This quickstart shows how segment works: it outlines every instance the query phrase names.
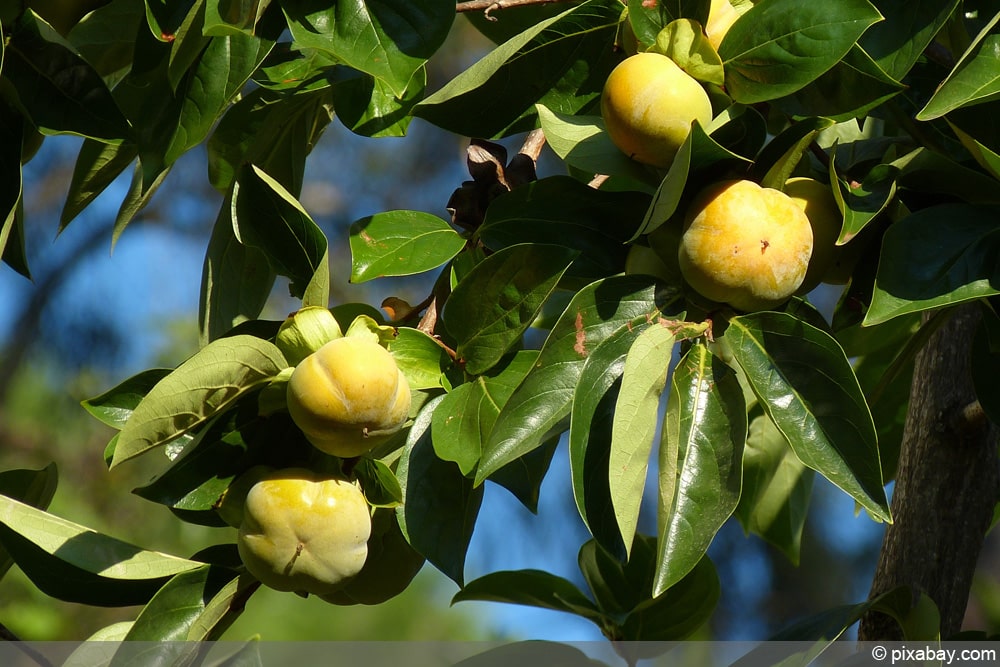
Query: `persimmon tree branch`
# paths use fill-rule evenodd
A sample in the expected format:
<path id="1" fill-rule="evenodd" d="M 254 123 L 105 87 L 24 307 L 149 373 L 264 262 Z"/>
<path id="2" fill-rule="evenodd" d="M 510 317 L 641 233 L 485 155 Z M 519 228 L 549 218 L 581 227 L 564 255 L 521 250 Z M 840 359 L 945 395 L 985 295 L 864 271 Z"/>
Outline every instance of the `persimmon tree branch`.
<path id="1" fill-rule="evenodd" d="M 469 0 L 456 3 L 456 13 L 482 11 L 487 19 L 492 20 L 497 20 L 490 14 L 494 11 L 516 7 L 533 5 L 552 4 L 563 2 L 574 2 L 578 0 Z"/>

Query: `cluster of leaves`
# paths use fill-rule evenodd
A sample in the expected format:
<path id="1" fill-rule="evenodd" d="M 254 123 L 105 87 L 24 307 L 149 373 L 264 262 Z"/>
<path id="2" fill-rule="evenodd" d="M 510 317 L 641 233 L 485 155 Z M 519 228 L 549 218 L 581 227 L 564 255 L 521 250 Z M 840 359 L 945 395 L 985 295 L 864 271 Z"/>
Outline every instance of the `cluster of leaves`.
<path id="1" fill-rule="evenodd" d="M 225 195 L 206 254 L 201 303 L 202 348 L 178 368 L 145 371 L 84 405 L 118 432 L 104 455 L 111 467 L 138 455 L 166 454 L 166 471 L 136 494 L 168 507 L 184 520 L 220 526 L 216 508 L 232 480 L 255 464 L 350 467 L 375 503 L 394 506 L 410 544 L 463 589 L 455 598 L 497 600 L 559 609 L 591 619 L 613 640 L 684 638 L 709 619 L 720 590 L 707 550 L 731 516 L 796 560 L 814 474 L 824 475 L 877 521 L 891 520 L 883 484 L 893 477 L 911 356 L 939 318 L 922 325 L 921 313 L 982 299 L 986 316 L 976 360 L 984 380 L 996 363 L 1000 332 L 989 298 L 998 293 L 996 269 L 1000 139 L 989 119 L 996 94 L 994 32 L 1000 13 L 990 2 L 857 0 L 821 4 L 784 0 L 748 1 L 716 53 L 701 34 L 710 1 L 664 2 L 601 0 L 503 10 L 501 20 L 472 19 L 497 46 L 468 69 L 427 95 L 426 61 L 442 46 L 456 14 L 451 0 L 314 3 L 291 0 L 240 4 L 114 0 L 61 36 L 29 10 L 4 27 L 2 128 L 17 142 L 1 141 L 4 261 L 24 274 L 19 140 L 29 130 L 85 136 L 61 222 L 66 225 L 125 169 L 134 164 L 133 181 L 113 228 L 117 239 L 186 150 L 207 142 L 210 183 Z M 417 307 L 395 302 L 391 322 L 363 303 L 332 308 L 342 324 L 362 314 L 374 321 L 416 392 L 411 423 L 397 438 L 359 461 L 343 462 L 311 450 L 282 408 L 280 375 L 289 364 L 273 342 L 279 323 L 257 319 L 280 274 L 304 305 L 329 307 L 328 241 L 298 201 L 306 157 L 333 116 L 367 137 L 400 135 L 414 117 L 461 135 L 497 139 L 539 127 L 570 173 L 536 180 L 506 177 L 518 171 L 495 146 L 490 161 L 471 160 L 472 177 L 453 222 L 414 211 L 383 211 L 351 226 L 352 281 L 439 271 L 432 294 Z M 857 251 L 853 276 L 829 319 L 801 296 L 773 311 L 737 314 L 697 296 L 679 279 L 625 273 L 629 248 L 676 243 L 686 202 L 705 185 L 722 178 L 747 178 L 778 189 L 794 174 L 829 182 L 844 218 L 839 243 Z M 0 515 L 0 542 L 43 591 L 88 604 L 147 604 L 136 622 L 111 634 L 132 638 L 214 638 L 251 590 L 229 545 L 184 559 L 137 549 L 44 513 L 44 498 L 11 492 Z M 504 486 L 532 511 L 560 436 L 568 439 L 573 499 L 593 538 L 579 553 L 590 597 L 562 578 L 534 571 L 496 573 L 465 583 L 465 556 L 488 481 Z M 709 128 L 695 125 L 669 170 L 657 171 L 632 162 L 610 143 L 596 109 L 604 80 L 623 55 L 626 34 L 642 48 L 668 54 L 710 89 L 717 116 Z M 655 444 L 658 493 L 657 536 L 638 535 L 639 509 Z M 826 616 L 796 637 L 834 637 L 877 601 Z M 982 381 L 981 402 L 996 417 L 996 390 Z M 890 606 L 902 620 L 912 610 L 902 602 Z"/>

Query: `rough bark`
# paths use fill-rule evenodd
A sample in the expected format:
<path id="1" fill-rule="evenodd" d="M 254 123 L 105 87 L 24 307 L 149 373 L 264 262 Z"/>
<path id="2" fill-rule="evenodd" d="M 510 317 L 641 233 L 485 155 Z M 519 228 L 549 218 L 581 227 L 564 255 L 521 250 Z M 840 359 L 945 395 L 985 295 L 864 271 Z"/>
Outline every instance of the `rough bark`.
<path id="1" fill-rule="evenodd" d="M 874 596 L 902 585 L 928 594 L 938 606 L 941 616 L 941 632 L 944 639 L 960 630 L 968 600 L 972 578 L 1000 489 L 997 453 L 997 429 L 989 423 L 976 403 L 970 372 L 970 348 L 980 317 L 978 304 L 962 305 L 917 354 L 892 504 L 894 523 L 887 528 L 870 594 Z M 899 628 L 893 620 L 881 614 L 870 614 L 862 620 L 858 637 L 864 641 L 902 639 Z"/>

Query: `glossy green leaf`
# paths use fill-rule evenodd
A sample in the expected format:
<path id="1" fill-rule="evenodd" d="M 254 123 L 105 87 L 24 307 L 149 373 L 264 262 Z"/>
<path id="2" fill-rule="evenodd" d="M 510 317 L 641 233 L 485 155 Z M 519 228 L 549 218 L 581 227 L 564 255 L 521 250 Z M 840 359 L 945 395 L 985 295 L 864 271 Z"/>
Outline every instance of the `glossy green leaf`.
<path id="1" fill-rule="evenodd" d="M 141 29 L 145 29 L 146 16 L 144 3 L 135 3 L 122 0 L 117 0 L 98 7 L 86 15 L 85 19 L 73 27 L 68 37 L 73 46 L 81 55 L 104 79 L 110 87 L 125 75 L 127 69 L 133 60 L 136 33 Z"/>
<path id="2" fill-rule="evenodd" d="M 825 332 L 783 313 L 761 312 L 732 319 L 725 340 L 759 402 L 804 464 L 819 472 L 882 521 L 891 521 L 884 487 L 875 429 L 871 415 L 852 368 L 837 342 Z"/>
<path id="3" fill-rule="evenodd" d="M 637 528 L 651 451 L 659 413 L 660 398 L 665 387 L 676 338 L 673 330 L 663 325 L 653 325 L 642 331 L 630 347 L 623 366 L 621 387 L 615 404 L 609 465 L 609 492 L 624 545 L 631 545 Z"/>
<path id="4" fill-rule="evenodd" d="M 263 12 L 268 8 L 269 3 L 256 0 L 226 0 L 222 2 L 212 2 L 206 3 L 206 11 L 204 25 L 204 34 L 209 35 L 223 35 L 237 32 L 252 33 Z"/>
<path id="5" fill-rule="evenodd" d="M 329 52 L 348 65 L 384 81 L 398 97 L 403 95 L 415 73 L 439 48 L 448 34 L 455 15 L 454 4 L 448 0 L 431 0 L 415 3 L 404 0 L 350 0 L 327 6 L 300 0 L 281 3 L 295 44 L 300 49 L 317 49 Z"/>
<path id="6" fill-rule="evenodd" d="M 110 666 L 140 664 L 149 664 L 170 656 L 190 655 L 194 644 L 184 642 L 198 642 L 217 638 L 224 628 L 217 626 L 235 612 L 228 607 L 241 588 L 246 589 L 250 584 L 245 580 L 241 587 L 240 576 L 236 571 L 223 566 L 206 564 L 195 570 L 178 574 L 171 578 L 143 608 L 126 636 L 124 645 L 116 655 Z M 142 642 L 133 645 L 128 642 Z M 149 660 L 155 655 L 156 661 Z"/>
<path id="7" fill-rule="evenodd" d="M 0 495 L 8 497 L 42 510 L 46 509 L 54 496 L 58 481 L 58 474 L 56 464 L 51 463 L 45 467 L 37 470 L 21 469 L 0 471 Z M 0 579 L 10 568 L 15 563 L 0 543 Z"/>
<path id="8" fill-rule="evenodd" d="M 416 211 L 398 210 L 385 212 L 363 218 L 353 223 L 350 229 L 350 244 L 352 256 L 351 282 L 358 283 L 384 276 L 400 276 L 417 274 L 436 268 L 447 262 L 460 252 L 465 245 L 465 239 L 444 220 L 434 215 Z"/>
<path id="9" fill-rule="evenodd" d="M 13 252 L 15 246 L 23 243 L 23 215 L 21 211 L 23 206 L 23 186 L 21 156 L 21 149 L 25 123 L 24 119 L 12 109 L 4 105 L 0 109 L 0 253 L 7 261 L 8 245 Z"/>
<path id="10" fill-rule="evenodd" d="M 776 547 L 796 566 L 799 562 L 802 533 L 807 516 L 815 473 L 797 458 L 783 435 L 766 415 L 760 415 L 751 420 L 743 460 L 743 474 L 742 495 L 735 513 L 745 532 L 758 535 Z"/>
<path id="11" fill-rule="evenodd" d="M 874 4 L 885 19 L 873 25 L 859 38 L 858 43 L 887 75 L 900 81 L 919 60 L 925 50 L 952 15 L 959 4 L 958 0 L 875 0 Z"/>
<path id="12" fill-rule="evenodd" d="M 341 68 L 342 75 L 332 88 L 332 100 L 338 119 L 349 129 L 359 135 L 373 137 L 404 136 L 411 120 L 410 110 L 423 97 L 427 78 L 426 70 L 422 68 L 417 71 L 402 96 L 397 96 L 384 81 L 356 70 Z"/>
<path id="13" fill-rule="evenodd" d="M 872 25 L 881 20 L 881 14 L 866 0 L 846 0 L 833 5 L 803 4 L 795 0 L 764 0 L 757 3 L 731 27 L 719 49 L 724 64 L 726 89 L 733 99 L 746 105 L 778 98 L 795 92 L 817 78 L 832 67 L 845 56 L 860 36 Z"/>
<path id="14" fill-rule="evenodd" d="M 399 481 L 393 472 L 383 461 L 363 456 L 355 470 L 366 499 L 371 506 L 385 508 L 398 506 L 404 501 L 403 492 Z"/>
<path id="15" fill-rule="evenodd" d="M 149 203 L 153 196 L 169 173 L 170 168 L 163 168 L 156 171 L 150 181 L 146 181 L 142 161 L 135 166 L 131 183 L 116 216 L 112 233 L 112 248 L 116 244 L 124 230 Z"/>
<path id="16" fill-rule="evenodd" d="M 491 368 L 517 343 L 538 314 L 542 305 L 556 287 L 561 277 L 577 254 L 574 250 L 559 245 L 521 244 L 505 248 L 491 255 L 477 265 L 453 290 L 442 313 L 443 321 L 448 331 L 457 342 L 456 353 L 464 362 L 466 372 L 476 376 Z"/>
<path id="17" fill-rule="evenodd" d="M 541 488 L 550 467 L 560 441 L 560 436 L 553 436 L 541 445 L 512 463 L 502 468 L 491 475 L 490 480 L 508 491 L 527 509 L 534 514 L 538 514 L 538 505 L 541 494 Z"/>
<path id="18" fill-rule="evenodd" d="M 637 38 L 642 45 L 649 46 L 654 43 L 661 30 L 671 22 L 680 19 L 693 19 L 702 25 L 706 23 L 710 8 L 710 0 L 674 0 L 651 3 L 641 0 L 627 0 L 628 19 Z"/>
<path id="19" fill-rule="evenodd" d="M 575 614 L 598 623 L 604 618 L 592 601 L 587 597 L 571 581 L 545 571 L 529 569 L 525 570 L 493 572 L 468 583 L 452 598 L 452 603 L 464 601 L 486 601 L 519 604 Z"/>
<path id="20" fill-rule="evenodd" d="M 245 245 L 238 240 L 234 231 L 234 212 L 230 196 L 222 204 L 208 243 L 202 276 L 199 310 L 199 325 L 201 344 L 205 345 L 219 338 L 239 324 L 256 318 L 262 311 L 276 279 L 276 274 L 264 250 Z"/>
<path id="21" fill-rule="evenodd" d="M 275 43 L 274 28 L 266 28 L 253 35 L 237 32 L 210 38 L 206 47 L 199 51 L 197 62 L 183 82 L 183 102 L 180 108 L 176 130 L 163 157 L 165 164 L 172 164 L 184 153 L 207 138 L 218 118 L 239 94 L 250 77 L 264 59 Z"/>
<path id="22" fill-rule="evenodd" d="M 27 110 L 35 126 L 48 133 L 70 133 L 109 142 L 116 142 L 128 138 L 130 131 L 129 125 L 100 75 L 88 63 L 62 43 L 50 40 L 46 30 L 41 30 L 31 11 L 24 14 L 9 37 L 3 53 L 3 75 L 16 89 L 20 104 Z"/>
<path id="23" fill-rule="evenodd" d="M 708 621 L 715 609 L 721 594 L 721 586 L 714 566 L 708 557 L 703 557 L 686 576 L 660 595 L 641 603 L 629 613 L 622 625 L 622 639 L 626 641 L 655 642 L 676 641 L 688 638 Z"/>
<path id="24" fill-rule="evenodd" d="M 107 144 L 87 138 L 83 143 L 75 165 L 72 179 L 60 218 L 60 229 L 64 228 L 111 184 L 137 157 L 137 150 L 134 144 L 129 143 Z"/>
<path id="25" fill-rule="evenodd" d="M 701 561 L 717 532 L 736 509 L 740 497 L 744 446 L 747 438 L 747 411 L 743 391 L 735 374 L 703 344 L 692 345 L 675 370 L 671 380 L 671 389 L 661 437 L 659 455 L 659 490 L 657 571 L 653 589 L 654 596 L 668 590 L 680 581 Z"/>
<path id="26" fill-rule="evenodd" d="M 264 384 L 279 373 L 287 364 L 277 347 L 267 341 L 248 335 L 238 335 L 216 340 L 200 350 L 154 386 L 138 405 L 120 433 L 112 466 L 163 445 L 224 410 L 249 391 Z"/>
<path id="27" fill-rule="evenodd" d="M 626 358 L 632 345 L 650 323 L 644 322 L 620 329 L 596 346 L 588 356 L 573 394 L 569 429 L 568 444 L 574 499 L 581 517 L 598 544 L 606 551 L 623 560 L 627 558 L 626 545 L 623 541 L 610 490 L 610 462 L 615 409 Z"/>
<path id="28" fill-rule="evenodd" d="M 208 141 L 209 181 L 222 192 L 228 191 L 240 167 L 245 163 L 257 165 L 292 193 L 300 193 L 306 158 L 333 117 L 331 90 L 327 87 L 288 95 L 263 89 L 250 91 L 226 112 Z"/>
<path id="29" fill-rule="evenodd" d="M 835 161 L 831 160 L 830 167 L 831 177 L 837 180 L 839 186 L 832 190 L 839 207 L 844 215 L 844 221 L 837 242 L 841 244 L 847 243 L 866 227 L 876 216 L 883 212 L 896 194 L 898 169 L 891 165 L 880 164 L 872 168 L 860 183 L 846 183 L 839 179 L 836 172 Z"/>
<path id="30" fill-rule="evenodd" d="M 651 278 L 639 276 L 616 276 L 592 284 L 578 292 L 550 333 L 541 350 L 535 367 L 516 390 L 502 410 L 484 449 L 476 479 L 478 485 L 493 472 L 535 448 L 554 434 L 564 429 L 570 410 L 576 385 L 588 357 L 599 344 L 623 328 L 628 328 L 658 316 L 673 305 L 678 296 L 675 290 L 657 292 L 656 284 Z"/>
<path id="31" fill-rule="evenodd" d="M 143 549 L 87 528 L 4 496 L 0 496 L 0 543 L 34 584 L 47 594 L 58 599 L 95 605 L 109 606 L 145 603 L 170 576 L 202 567 L 201 563 Z"/>
<path id="32" fill-rule="evenodd" d="M 438 342 L 423 331 L 406 327 L 402 327 L 396 330 L 396 335 L 388 344 L 387 348 L 392 354 L 399 368 L 406 378 L 411 390 L 437 388 L 442 386 L 442 376 L 445 369 L 450 365 L 451 361 L 448 355 Z"/>
<path id="33" fill-rule="evenodd" d="M 650 50 L 669 57 L 689 75 L 697 80 L 720 86 L 724 83 L 723 65 L 719 56 L 704 34 L 701 24 L 690 19 L 682 18 L 673 21 L 662 28 Z"/>
<path id="34" fill-rule="evenodd" d="M 162 369 L 158 368 L 143 371 L 123 381 L 111 389 L 93 398 L 82 400 L 81 405 L 94 417 L 107 425 L 120 430 L 124 425 L 138 404 L 154 385 L 170 373 L 170 369 Z"/>
<path id="35" fill-rule="evenodd" d="M 677 212 L 688 183 L 697 181 L 710 170 L 735 169 L 748 166 L 749 161 L 731 152 L 717 143 L 713 138 L 708 136 L 699 123 L 695 122 L 655 194 L 641 226 L 631 240 L 637 239 L 640 234 L 651 233 L 669 220 Z"/>
<path id="36" fill-rule="evenodd" d="M 531 183 L 504 194 L 491 202 L 483 225 L 478 231 L 478 236 L 490 249 L 495 250 L 526 242 L 557 245 L 577 250 L 579 255 L 565 273 L 564 282 L 572 280 L 574 285 L 581 287 L 594 281 L 623 271 L 628 248 L 625 244 L 635 233 L 648 202 L 647 198 L 634 192 L 608 192 L 597 190 L 566 176 L 552 176 Z"/>
<path id="37" fill-rule="evenodd" d="M 643 535 L 637 535 L 630 548 L 631 554 L 628 560 L 621 559 L 602 547 L 596 539 L 590 540 L 582 545 L 577 556 L 578 567 L 599 609 L 608 616 L 621 618 L 651 596 L 650 578 L 655 562 L 655 540 Z"/>
<path id="38" fill-rule="evenodd" d="M 961 58 L 959 62 L 917 116 L 917 120 L 932 120 L 958 108 L 993 100 L 1000 96 L 1000 76 L 998 76 L 998 64 L 1000 64 L 1000 35 L 985 35 L 985 29 Z M 991 26 L 997 22 L 998 17 L 994 17 Z"/>
<path id="39" fill-rule="evenodd" d="M 539 352 L 532 350 L 521 350 L 498 372 L 487 375 L 481 375 L 457 387 L 443 398 L 432 419 L 432 441 L 435 452 L 440 459 L 457 463 L 463 475 L 468 475 L 476 468 L 482 451 L 482 447 L 493 427 L 501 409 L 515 389 L 531 369 Z"/>
<path id="40" fill-rule="evenodd" d="M 883 238 L 882 249 L 872 302 L 865 318 L 865 324 L 876 324 L 904 314 L 937 308 L 1000 293 L 1000 277 L 997 273 L 996 257 L 1000 244 L 1000 233 L 997 226 L 999 208 L 956 203 L 935 206 L 918 211 L 890 226 Z"/>
<path id="41" fill-rule="evenodd" d="M 833 125 L 833 121 L 825 118 L 808 118 L 792 124 L 786 128 L 766 145 L 754 163 L 753 172 L 759 179 L 762 186 L 781 190 L 819 132 Z"/>
<path id="42" fill-rule="evenodd" d="M 291 279 L 289 290 L 293 296 L 302 300 L 303 306 L 327 306 L 329 299 L 329 262 L 326 236 L 293 195 L 271 176 L 255 166 L 238 172 L 233 194 L 235 230 L 238 240 L 246 246 L 254 247 L 265 253 L 270 263 L 277 273 Z"/>
<path id="43" fill-rule="evenodd" d="M 996 187 L 996 180 L 980 170 L 960 164 L 936 152 L 923 148 L 919 148 L 891 162 L 892 166 L 899 168 L 897 185 L 921 192 L 943 194 L 972 203 L 1000 204 L 1000 191 Z"/>
<path id="44" fill-rule="evenodd" d="M 397 514 L 401 528 L 409 543 L 431 563 L 460 586 L 464 584 L 464 570 L 466 555 L 483 497 L 483 487 L 473 487 L 472 481 L 466 478 L 455 464 L 437 458 L 431 439 L 431 422 L 433 413 L 440 407 L 442 396 L 430 401 L 424 406 L 411 429 L 396 471 L 403 490 L 404 500 L 401 512 Z"/>
<path id="45" fill-rule="evenodd" d="M 532 128 L 535 103 L 541 103 L 555 112 L 574 114 L 599 98 L 604 81 L 618 59 L 612 48 L 622 8 L 618 0 L 588 0 L 553 17 L 540 22 L 508 40 L 414 107 L 413 114 L 449 131 L 466 136 L 491 137 Z"/>
<path id="46" fill-rule="evenodd" d="M 601 117 L 563 114 L 558 113 L 538 103 L 535 107 L 549 147 L 568 165 L 585 173 L 610 175 L 629 179 L 630 185 L 634 183 L 634 188 L 643 191 L 651 191 L 658 180 L 653 170 L 629 158 L 612 142 Z"/>

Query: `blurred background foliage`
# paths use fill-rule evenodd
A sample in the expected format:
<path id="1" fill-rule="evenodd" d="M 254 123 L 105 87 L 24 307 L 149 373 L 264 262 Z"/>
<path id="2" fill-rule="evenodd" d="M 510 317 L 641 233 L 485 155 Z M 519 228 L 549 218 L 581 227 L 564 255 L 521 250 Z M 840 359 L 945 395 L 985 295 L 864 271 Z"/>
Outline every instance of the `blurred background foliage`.
<path id="1" fill-rule="evenodd" d="M 129 492 L 155 474 L 154 463 L 144 459 L 109 474 L 100 456 L 112 432 L 88 416 L 78 403 L 142 369 L 156 365 L 175 366 L 197 348 L 197 299 L 204 251 L 221 198 L 203 176 L 207 164 L 203 149 L 188 154 L 110 254 L 110 231 L 127 179 L 117 182 L 62 233 L 57 235 L 59 214 L 80 142 L 72 137 L 49 137 L 25 170 L 26 231 L 32 282 L 8 270 L 0 272 L 0 470 L 58 464 L 61 481 L 50 511 L 145 547 L 182 555 L 235 538 L 232 530 L 191 526 Z M 388 295 L 419 303 L 431 285 L 427 276 L 351 285 L 347 227 L 359 217 L 394 208 L 421 210 L 445 217 L 448 197 L 469 176 L 465 166 L 466 141 L 415 120 L 406 138 L 373 141 L 356 136 L 334 121 L 309 159 L 301 201 L 330 239 L 332 302 L 380 303 Z M 759 639 L 809 613 L 866 598 L 881 538 L 880 526 L 855 515 L 851 500 L 817 479 L 798 568 L 760 539 L 745 537 L 735 520 L 728 523 L 710 549 L 726 592 L 704 638 Z M 405 594 L 379 607 L 342 607 L 267 590 L 257 592 L 226 637 L 283 640 L 471 640 L 533 638 L 580 641 L 602 639 L 588 622 L 541 610 L 466 602 L 450 607 L 455 585 L 428 565 Z M 564 454 L 557 454 L 543 490 L 538 516 L 530 515 L 506 493 L 490 486 L 468 559 L 468 579 L 499 569 L 541 568 L 580 582 L 574 548 L 589 537 L 572 503 Z M 138 609 L 103 609 L 59 602 L 40 593 L 15 567 L 0 583 L 0 622 L 20 638 L 31 640 L 78 640 L 113 622 L 133 618 Z M 990 632 L 1000 631 L 1000 549 L 995 538 L 987 543 L 967 623 Z M 430 82 L 445 81 L 473 62 L 487 49 L 487 41 L 462 19 L 445 49 L 431 61 Z M 281 320 L 295 305 L 279 284 L 263 317 Z M 539 166 L 540 176 L 563 171 L 548 152 Z M 644 512 L 645 532 L 654 532 L 652 511 Z"/>

